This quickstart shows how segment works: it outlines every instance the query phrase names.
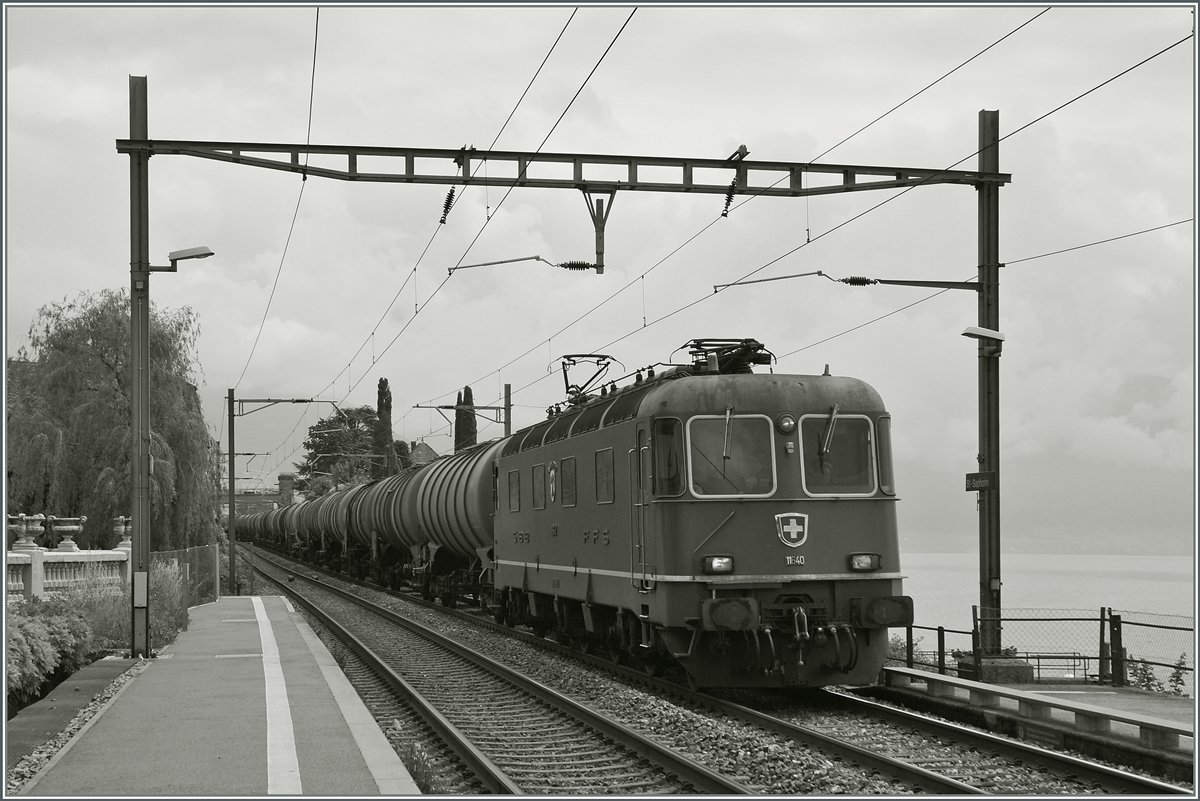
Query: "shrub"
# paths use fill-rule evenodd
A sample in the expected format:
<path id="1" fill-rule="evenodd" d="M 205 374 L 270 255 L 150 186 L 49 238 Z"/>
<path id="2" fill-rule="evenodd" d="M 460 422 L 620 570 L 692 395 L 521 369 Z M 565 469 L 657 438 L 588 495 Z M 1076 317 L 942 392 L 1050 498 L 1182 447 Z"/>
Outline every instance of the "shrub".
<path id="1" fill-rule="evenodd" d="M 1136 660 L 1131 654 L 1126 662 L 1129 666 L 1130 682 L 1133 686 L 1152 692 L 1165 693 L 1166 689 L 1155 674 L 1152 666 L 1146 662 Z"/>
<path id="2" fill-rule="evenodd" d="M 157 650 L 171 643 L 186 624 L 187 616 L 187 609 L 184 602 L 182 571 L 177 560 L 176 559 L 152 561 L 149 580 L 150 614 L 150 635 L 152 647 Z"/>
<path id="3" fill-rule="evenodd" d="M 24 705 L 38 698 L 43 686 L 54 678 L 70 674 L 86 663 L 93 646 L 92 632 L 81 611 L 74 610 L 61 599 L 17 601 L 8 605 L 5 637 L 6 653 L 6 692 L 13 705 Z"/>
<path id="4" fill-rule="evenodd" d="M 1184 672 L 1188 670 L 1186 653 L 1181 653 L 1180 657 L 1174 665 L 1171 673 L 1168 679 L 1168 693 L 1177 696 L 1186 696 L 1185 688 L 1186 688 Z"/>

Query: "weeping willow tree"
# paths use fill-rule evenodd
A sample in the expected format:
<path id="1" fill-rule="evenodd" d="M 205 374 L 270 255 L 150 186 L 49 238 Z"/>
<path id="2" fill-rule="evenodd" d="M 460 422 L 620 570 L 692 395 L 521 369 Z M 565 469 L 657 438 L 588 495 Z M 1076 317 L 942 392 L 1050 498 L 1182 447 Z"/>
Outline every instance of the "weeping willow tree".
<path id="1" fill-rule="evenodd" d="M 131 514 L 131 443 L 130 302 L 125 290 L 102 290 L 42 306 L 30 327 L 28 345 L 7 361 L 7 500 L 9 512 L 42 513 L 65 517 L 89 517 L 77 541 L 83 547 L 103 548 L 115 545 L 111 519 Z M 220 460 L 217 446 L 207 431 L 196 386 L 198 319 L 190 308 L 166 311 L 150 308 L 151 549 L 168 550 L 216 542 L 221 534 L 218 524 Z"/>

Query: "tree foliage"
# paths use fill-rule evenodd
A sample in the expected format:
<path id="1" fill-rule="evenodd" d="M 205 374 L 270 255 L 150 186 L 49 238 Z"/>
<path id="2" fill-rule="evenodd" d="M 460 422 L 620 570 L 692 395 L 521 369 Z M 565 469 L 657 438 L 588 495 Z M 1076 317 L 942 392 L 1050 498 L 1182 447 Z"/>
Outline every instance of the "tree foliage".
<path id="1" fill-rule="evenodd" d="M 454 435 L 455 439 L 455 452 L 474 446 L 477 442 L 477 421 L 474 409 L 473 393 L 468 385 L 457 397 L 455 417 Z"/>
<path id="2" fill-rule="evenodd" d="M 411 451 L 408 443 L 402 440 L 397 440 L 393 442 L 393 449 L 396 456 L 398 470 L 404 470 L 408 469 L 412 466 L 411 455 Z"/>
<path id="3" fill-rule="evenodd" d="M 393 444 L 391 411 L 392 407 L 392 395 L 386 378 L 380 378 L 378 382 L 377 395 L 377 420 L 373 438 L 374 452 L 384 458 L 372 460 L 372 479 L 379 479 L 398 473 L 397 459 Z"/>
<path id="4" fill-rule="evenodd" d="M 29 329 L 29 345 L 7 362 L 7 500 L 10 512 L 44 513 L 64 517 L 89 517 L 77 540 L 82 547 L 112 547 L 112 517 L 131 514 L 131 441 L 130 300 L 124 289 L 81 294 L 41 307 Z M 201 329 L 191 308 L 163 311 L 151 305 L 150 316 L 151 534 L 151 549 L 168 550 L 212 543 L 218 539 L 219 452 L 205 425 L 196 385 L 199 366 L 194 349 Z"/>
<path id="5" fill-rule="evenodd" d="M 311 496 L 322 495 L 338 486 L 360 484 L 372 479 L 372 461 L 380 461 L 374 451 L 378 417 L 375 409 L 366 405 L 338 411 L 310 426 L 304 444 L 306 451 L 303 462 L 296 465 L 300 480 L 300 487 Z"/>

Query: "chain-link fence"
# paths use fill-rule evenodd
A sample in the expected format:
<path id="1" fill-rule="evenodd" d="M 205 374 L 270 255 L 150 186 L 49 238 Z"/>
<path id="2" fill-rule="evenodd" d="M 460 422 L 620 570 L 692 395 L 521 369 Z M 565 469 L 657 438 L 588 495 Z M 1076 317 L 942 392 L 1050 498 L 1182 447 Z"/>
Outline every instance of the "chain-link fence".
<path id="1" fill-rule="evenodd" d="M 206 546 L 200 546 L 181 550 L 152 552 L 153 561 L 172 563 L 177 565 L 183 578 L 182 588 L 185 608 L 215 601 L 219 598 L 219 578 L 220 572 L 219 545 L 214 544 Z"/>
<path id="2" fill-rule="evenodd" d="M 1109 609 L 1102 611 L 1108 620 L 1110 636 L 1109 643 L 1113 659 L 1113 684 L 1123 681 L 1126 686 L 1134 686 L 1153 691 L 1194 696 L 1194 623 L 1191 617 Z"/>
<path id="3" fill-rule="evenodd" d="M 1104 608 L 1099 610 L 1016 608 L 997 610 L 978 607 L 974 610 L 976 630 L 982 620 L 999 621 L 1003 649 L 1000 655 L 1018 658 L 1033 666 L 1035 681 L 1072 680 L 1095 681 L 1116 686 L 1129 686 L 1178 695 L 1194 696 L 1194 622 L 1192 617 L 1120 611 Z"/>

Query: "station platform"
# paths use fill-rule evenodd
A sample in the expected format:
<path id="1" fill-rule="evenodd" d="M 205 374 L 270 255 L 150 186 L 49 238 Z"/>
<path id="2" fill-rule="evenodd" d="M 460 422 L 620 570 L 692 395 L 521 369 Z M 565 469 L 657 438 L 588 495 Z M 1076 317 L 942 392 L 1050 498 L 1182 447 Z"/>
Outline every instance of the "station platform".
<path id="1" fill-rule="evenodd" d="M 1194 726 L 1197 710 L 1195 698 L 1157 693 L 1133 687 L 1117 687 L 1079 682 L 1056 681 L 1033 684 L 1005 684 L 1006 688 L 1070 700 L 1122 712 L 1127 712 L 1146 717 L 1163 719 Z"/>
<path id="2" fill-rule="evenodd" d="M 189 610 L 189 627 L 155 659 L 148 661 L 19 792 L 35 796 L 254 796 L 280 794 L 331 796 L 416 795 L 420 792 L 404 765 L 321 640 L 284 598 L 276 596 L 232 596 Z M 44 730 L 65 726 L 86 701 L 137 661 L 127 659 L 98 661 L 7 722 L 6 741 L 8 766 L 48 738 Z"/>

